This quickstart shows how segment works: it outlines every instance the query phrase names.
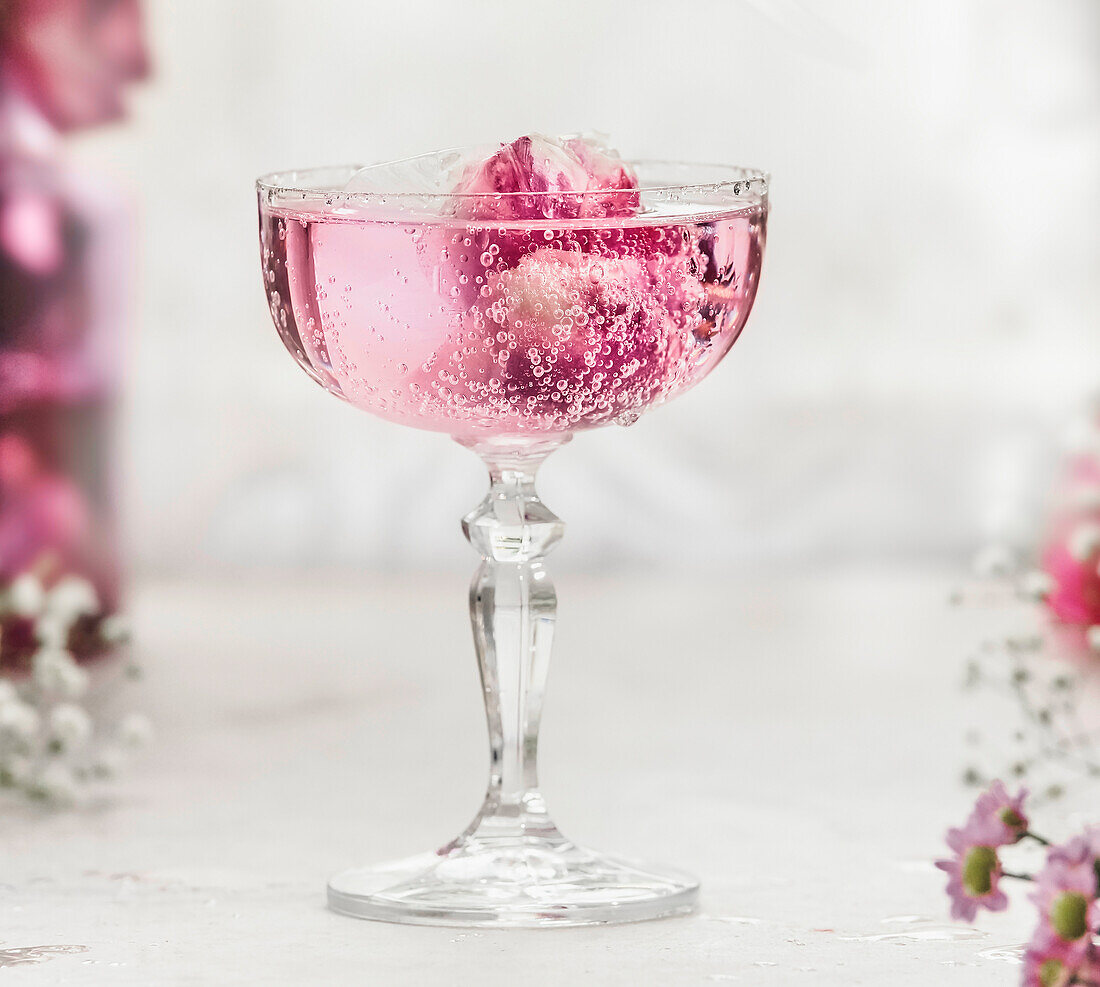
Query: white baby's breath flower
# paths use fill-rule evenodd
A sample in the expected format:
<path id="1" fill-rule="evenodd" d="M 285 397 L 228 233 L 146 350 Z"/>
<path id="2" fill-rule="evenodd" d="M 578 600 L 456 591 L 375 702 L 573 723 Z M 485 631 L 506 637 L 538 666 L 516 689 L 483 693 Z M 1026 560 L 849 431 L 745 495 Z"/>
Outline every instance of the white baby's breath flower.
<path id="1" fill-rule="evenodd" d="M 1074 527 L 1070 533 L 1066 544 L 1068 552 L 1077 561 L 1084 562 L 1100 548 L 1100 524 L 1093 522 L 1085 522 Z"/>
<path id="2" fill-rule="evenodd" d="M 34 628 L 35 637 L 41 646 L 58 649 L 64 649 L 68 641 L 72 621 L 53 614 L 42 614 L 36 621 Z"/>
<path id="3" fill-rule="evenodd" d="M 83 577 L 72 575 L 65 575 L 46 594 L 45 606 L 49 612 L 71 620 L 77 617 L 98 614 L 100 607 L 98 596 L 92 583 Z"/>
<path id="4" fill-rule="evenodd" d="M 131 633 L 128 622 L 116 613 L 103 618 L 99 626 L 99 632 L 104 641 L 109 644 L 122 644 L 130 641 Z"/>
<path id="5" fill-rule="evenodd" d="M 67 804 L 74 801 L 78 790 L 77 782 L 71 769 L 62 762 L 54 760 L 47 764 L 31 782 L 32 791 L 41 797 L 60 804 Z"/>
<path id="6" fill-rule="evenodd" d="M 60 743 L 66 751 L 83 746 L 89 740 L 92 733 L 92 721 L 86 709 L 72 703 L 59 703 L 49 713 L 49 730 L 52 739 Z"/>
<path id="7" fill-rule="evenodd" d="M 1037 601 L 1045 600 L 1056 588 L 1055 580 L 1047 573 L 1037 570 L 1033 570 L 1024 574 L 1020 582 L 1020 592 L 1025 598 Z"/>
<path id="8" fill-rule="evenodd" d="M 22 753 L 14 752 L 7 752 L 0 760 L 0 785 L 12 787 L 24 785 L 32 775 L 32 763 L 30 758 Z"/>
<path id="9" fill-rule="evenodd" d="M 30 740 L 39 730 L 41 721 L 38 711 L 32 706 L 24 702 L 18 700 L 0 705 L 0 734 L 7 738 L 25 742 Z"/>
<path id="10" fill-rule="evenodd" d="M 125 762 L 125 758 L 122 752 L 118 747 L 111 745 L 102 747 L 98 750 L 91 766 L 92 773 L 99 777 L 113 777 L 119 773 Z"/>
<path id="11" fill-rule="evenodd" d="M 132 713 L 125 716 L 117 726 L 116 733 L 120 744 L 127 748 L 134 749 L 146 746 L 152 738 L 152 726 L 148 718 L 141 714 Z"/>
<path id="12" fill-rule="evenodd" d="M 982 578 L 998 578 L 1008 576 L 1015 568 L 1015 557 L 1013 551 L 1007 546 L 999 544 L 993 544 L 981 549 L 975 556 L 971 565 L 976 575 Z"/>
<path id="13" fill-rule="evenodd" d="M 1100 652 L 1100 625 L 1094 625 L 1087 628 L 1086 636 L 1089 646 L 1093 651 Z"/>
<path id="14" fill-rule="evenodd" d="M 75 699 L 82 695 L 88 687 L 88 673 L 75 662 L 70 652 L 54 647 L 42 647 L 36 653 L 33 660 L 33 673 L 36 684 L 47 693 L 54 694 L 67 699 Z"/>
<path id="15" fill-rule="evenodd" d="M 14 702 L 19 699 L 18 692 L 13 683 L 9 680 L 4 678 L 0 678 L 0 706 L 10 702 Z"/>
<path id="16" fill-rule="evenodd" d="M 7 594 L 7 604 L 11 611 L 22 617 L 36 617 L 41 611 L 44 603 L 45 595 L 41 581 L 33 573 L 23 573 L 16 577 L 9 586 Z"/>

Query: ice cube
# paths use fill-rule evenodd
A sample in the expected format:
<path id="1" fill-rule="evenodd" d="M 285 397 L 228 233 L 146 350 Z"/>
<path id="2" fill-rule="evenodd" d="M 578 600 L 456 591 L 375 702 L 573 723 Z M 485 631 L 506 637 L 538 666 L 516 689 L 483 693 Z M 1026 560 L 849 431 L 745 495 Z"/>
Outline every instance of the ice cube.
<path id="1" fill-rule="evenodd" d="M 549 218 L 597 218 L 634 215 L 638 208 L 637 178 L 630 166 L 597 135 L 557 137 L 531 134 L 495 146 L 485 145 L 439 151 L 361 168 L 344 186 L 345 191 L 386 196 L 408 194 L 429 197 L 455 195 L 430 202 L 434 209 L 466 219 L 515 220 Z"/>
<path id="2" fill-rule="evenodd" d="M 384 195 L 407 194 L 442 195 L 451 192 L 459 178 L 472 161 L 477 161 L 494 151 L 491 145 L 443 150 L 364 167 L 355 172 L 344 186 L 345 191 Z"/>
<path id="3" fill-rule="evenodd" d="M 590 218 L 633 215 L 638 209 L 637 179 L 630 167 L 598 136 L 549 137 L 531 133 L 502 146 L 487 159 L 465 165 L 453 190 L 457 193 L 469 193 L 471 198 L 456 201 L 458 215 L 473 219 Z"/>

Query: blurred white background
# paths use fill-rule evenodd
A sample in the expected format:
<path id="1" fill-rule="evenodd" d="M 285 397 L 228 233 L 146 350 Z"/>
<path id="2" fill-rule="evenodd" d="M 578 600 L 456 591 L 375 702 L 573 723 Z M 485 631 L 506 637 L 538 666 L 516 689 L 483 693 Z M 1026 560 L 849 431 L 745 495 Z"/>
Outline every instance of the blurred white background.
<path id="1" fill-rule="evenodd" d="M 626 156 L 665 156 L 763 166 L 773 173 L 773 210 L 761 294 L 742 341 L 704 386 L 632 427 L 584 434 L 545 466 L 543 497 L 571 526 L 557 565 L 590 568 L 653 564 L 715 568 L 868 559 L 963 560 L 988 536 L 1012 530 L 1044 487 L 1054 427 L 1100 380 L 1100 7 L 1092 0 L 921 0 L 905 4 L 872 0 L 557 0 L 551 3 L 334 0 L 152 0 L 147 4 L 156 70 L 126 126 L 82 139 L 76 153 L 132 190 L 140 211 L 140 276 L 126 423 L 130 544 L 143 570 L 196 571 L 215 567 L 348 565 L 386 570 L 472 568 L 456 522 L 481 497 L 484 482 L 476 459 L 444 438 L 377 421 L 323 394 L 292 364 L 271 327 L 260 280 L 252 179 L 277 168 L 395 158 L 436 148 L 539 132 L 605 131 Z"/>

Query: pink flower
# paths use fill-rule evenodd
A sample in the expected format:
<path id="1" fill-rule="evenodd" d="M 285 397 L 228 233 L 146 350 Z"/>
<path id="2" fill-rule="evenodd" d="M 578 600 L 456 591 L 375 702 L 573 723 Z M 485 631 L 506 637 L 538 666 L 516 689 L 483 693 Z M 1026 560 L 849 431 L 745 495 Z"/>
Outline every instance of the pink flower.
<path id="1" fill-rule="evenodd" d="M 639 203 L 636 177 L 628 165 L 601 143 L 583 138 L 553 139 L 531 134 L 504 145 L 487 159 L 466 168 L 454 192 L 472 194 L 457 205 L 455 214 L 475 222 L 424 256 L 443 256 L 449 295 L 464 309 L 458 347 L 451 339 L 427 362 L 421 388 L 434 390 L 449 407 L 448 413 L 474 420 L 536 422 L 535 427 L 562 430 L 636 418 L 642 410 L 700 378 L 733 341 L 706 346 L 736 315 L 733 247 L 720 233 L 687 237 L 682 224 L 583 222 L 635 216 Z M 738 269 L 755 269 L 751 257 L 737 258 Z M 530 219 L 573 220 L 538 225 L 522 222 Z"/>
<path id="2" fill-rule="evenodd" d="M 1028 819 L 1024 812 L 1024 803 L 1028 794 L 1027 789 L 1021 788 L 1015 797 L 1011 797 L 1002 781 L 996 779 L 989 789 L 978 797 L 970 820 L 979 820 L 1000 828 L 1000 835 L 997 845 L 1009 845 L 1017 842 L 1026 834 L 1028 827 Z"/>
<path id="3" fill-rule="evenodd" d="M 1097 900 L 1097 856 L 1100 851 L 1100 829 L 1092 829 L 1084 835 L 1050 851 L 1046 865 L 1036 878 L 1036 889 L 1031 898 L 1040 911 L 1040 924 L 1036 935 L 1041 941 L 1063 946 L 1068 965 L 1077 968 L 1092 948 L 1093 935 L 1100 920 L 1100 904 Z"/>
<path id="4" fill-rule="evenodd" d="M 1043 570 L 1054 580 L 1055 586 L 1046 599 L 1047 605 L 1057 619 L 1072 624 L 1091 625 L 1100 623 L 1100 517 L 1093 513 L 1077 515 L 1059 526 L 1043 557 Z"/>
<path id="5" fill-rule="evenodd" d="M 972 921 L 981 907 L 994 912 L 1004 910 L 1008 904 L 1007 896 L 999 888 L 1002 867 L 996 849 L 1002 845 L 1003 824 L 994 818 L 977 818 L 973 815 L 962 829 L 952 828 L 947 832 L 946 842 L 955 855 L 949 859 L 937 861 L 935 865 L 949 875 L 946 892 L 952 900 L 951 917 L 958 920 Z"/>
<path id="6" fill-rule="evenodd" d="M 638 207 L 637 180 L 631 168 L 601 143 L 589 138 L 550 138 L 536 134 L 517 138 L 484 161 L 467 167 L 454 190 L 458 193 L 481 194 L 485 198 L 462 200 L 458 211 L 461 218 L 483 220 L 552 219 L 596 218 L 633 215 Z"/>

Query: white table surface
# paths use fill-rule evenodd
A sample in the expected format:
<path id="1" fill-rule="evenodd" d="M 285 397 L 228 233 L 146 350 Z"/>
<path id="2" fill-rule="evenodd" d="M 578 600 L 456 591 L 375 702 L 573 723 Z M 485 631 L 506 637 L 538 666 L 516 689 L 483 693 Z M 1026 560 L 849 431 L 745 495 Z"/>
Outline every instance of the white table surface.
<path id="1" fill-rule="evenodd" d="M 479 806 L 486 766 L 486 743 L 462 577 L 370 578 L 328 574 L 150 582 L 136 589 L 133 608 L 147 674 L 134 697 L 154 718 L 159 736 L 108 808 L 56 814 L 8 810 L 0 820 L 0 984 L 529 984 L 990 985 L 1018 982 L 1011 950 L 1025 940 L 1032 915 L 1023 903 L 1006 915 L 981 917 L 975 929 L 948 922 L 941 875 L 931 867 L 945 826 L 965 812 L 970 796 L 958 783 L 970 710 L 958 687 L 960 665 L 979 636 L 974 615 L 946 607 L 949 574 L 911 571 L 828 572 L 719 578 L 557 576 L 560 620 L 542 739 L 542 786 L 562 830 L 588 845 L 677 863 L 703 878 L 702 908 L 692 917 L 623 926 L 502 932 L 384 925 L 337 916 L 324 909 L 324 880 L 335 870 L 431 849 L 456 835 Z"/>

